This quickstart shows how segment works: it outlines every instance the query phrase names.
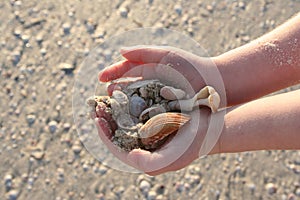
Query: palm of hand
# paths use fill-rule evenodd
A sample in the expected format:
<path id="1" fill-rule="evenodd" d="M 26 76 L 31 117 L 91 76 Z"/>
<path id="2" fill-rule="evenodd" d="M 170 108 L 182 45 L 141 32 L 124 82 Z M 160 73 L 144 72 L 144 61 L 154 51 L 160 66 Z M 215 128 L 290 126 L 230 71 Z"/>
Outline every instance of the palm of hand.
<path id="1" fill-rule="evenodd" d="M 171 85 L 175 85 L 180 88 L 186 90 L 191 96 L 203 86 L 203 80 L 197 73 L 193 65 L 198 64 L 204 61 L 193 55 L 181 50 L 171 51 L 163 49 L 139 49 L 122 53 L 128 60 L 123 61 L 114 65 L 107 69 L 98 76 L 101 81 L 107 81 L 116 79 L 122 77 L 141 77 L 144 79 L 159 79 L 166 82 Z M 160 149 L 152 153 L 141 149 L 136 149 L 128 153 L 124 152 L 119 152 L 116 148 L 105 136 L 109 134 L 109 125 L 105 119 L 98 119 L 97 123 L 99 130 L 99 134 L 102 140 L 108 147 L 112 153 L 124 162 L 136 168 L 149 174 L 154 175 L 169 171 L 176 170 L 184 167 L 198 157 L 201 144 L 207 130 L 207 126 L 210 115 L 210 112 L 207 108 L 191 112 L 193 121 L 182 128 L 178 134 L 170 141 Z"/>

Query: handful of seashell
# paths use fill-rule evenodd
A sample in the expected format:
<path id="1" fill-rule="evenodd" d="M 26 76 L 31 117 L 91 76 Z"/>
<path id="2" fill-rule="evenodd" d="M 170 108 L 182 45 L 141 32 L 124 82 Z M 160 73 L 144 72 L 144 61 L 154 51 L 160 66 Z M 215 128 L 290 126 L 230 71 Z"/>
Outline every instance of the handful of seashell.
<path id="1" fill-rule="evenodd" d="M 119 90 L 114 90 L 111 96 L 93 96 L 88 99 L 87 103 L 90 108 L 89 116 L 93 119 L 103 117 L 110 123 L 112 134 L 110 140 L 121 149 L 128 151 L 139 148 L 154 151 L 160 148 L 172 135 L 176 134 L 178 129 L 190 120 L 189 112 L 200 106 L 205 106 L 210 108 L 215 113 L 219 107 L 220 101 L 220 97 L 213 87 L 207 86 L 202 89 L 190 99 L 184 90 L 166 85 L 158 80 L 138 80 L 127 85 Z"/>

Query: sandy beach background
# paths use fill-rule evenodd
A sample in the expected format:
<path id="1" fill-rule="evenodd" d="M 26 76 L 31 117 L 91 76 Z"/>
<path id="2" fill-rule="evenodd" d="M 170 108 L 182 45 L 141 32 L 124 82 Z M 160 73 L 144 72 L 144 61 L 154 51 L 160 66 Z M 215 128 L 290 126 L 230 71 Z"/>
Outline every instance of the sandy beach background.
<path id="1" fill-rule="evenodd" d="M 79 66 L 91 50 L 111 36 L 139 27 L 162 27 L 176 30 L 193 38 L 213 57 L 248 42 L 271 30 L 295 14 L 300 11 L 300 0 L 277 1 L 271 0 L 238 1 L 230 0 L 201 1 L 115 0 L 49 0 L 45 1 L 31 0 L 1 0 L 0 5 L 0 65 L 0 104 L 0 199 L 19 200 L 33 200 L 44 199 L 48 200 L 107 199 L 264 199 L 300 200 L 300 151 L 266 151 L 216 155 L 197 160 L 186 168 L 179 171 L 153 177 L 142 174 L 132 174 L 113 170 L 103 165 L 90 155 L 80 142 L 72 117 L 72 89 Z M 297 87 L 285 89 L 285 92 Z"/>

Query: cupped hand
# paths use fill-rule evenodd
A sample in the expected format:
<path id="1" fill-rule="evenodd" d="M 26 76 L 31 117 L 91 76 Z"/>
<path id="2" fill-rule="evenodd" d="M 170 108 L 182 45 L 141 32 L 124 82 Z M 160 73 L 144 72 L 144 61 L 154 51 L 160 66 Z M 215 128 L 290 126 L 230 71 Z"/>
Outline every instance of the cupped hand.
<path id="1" fill-rule="evenodd" d="M 119 78 L 130 77 L 141 77 L 144 79 L 158 79 L 166 83 L 185 90 L 191 96 L 197 92 L 206 85 L 202 75 L 204 73 L 206 77 L 210 75 L 210 66 L 214 64 L 209 60 L 176 48 L 170 47 L 139 46 L 121 49 L 121 53 L 126 60 L 116 63 L 100 72 L 99 76 L 99 80 L 105 82 L 112 81 Z M 114 155 L 124 162 L 150 175 L 156 175 L 170 171 L 178 170 L 186 166 L 199 157 L 199 153 L 202 143 L 207 131 L 211 113 L 208 108 L 201 108 L 190 113 L 191 117 L 190 121 L 182 127 L 174 137 L 159 149 L 153 152 L 140 149 L 135 149 L 130 152 L 121 151 L 114 145 L 110 141 L 107 136 L 111 134 L 110 123 L 104 118 L 96 119 L 99 135 L 103 141 Z M 109 87 L 109 93 L 111 93 L 112 87 Z"/>

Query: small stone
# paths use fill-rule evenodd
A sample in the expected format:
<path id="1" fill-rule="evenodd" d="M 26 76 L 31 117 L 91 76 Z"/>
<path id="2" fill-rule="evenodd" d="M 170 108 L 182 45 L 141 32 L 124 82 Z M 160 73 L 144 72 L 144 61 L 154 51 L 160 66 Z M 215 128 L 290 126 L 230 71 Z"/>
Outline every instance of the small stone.
<path id="1" fill-rule="evenodd" d="M 58 168 L 57 170 L 58 176 L 64 176 L 64 169 L 62 168 Z"/>
<path id="2" fill-rule="evenodd" d="M 47 178 L 46 177 L 45 182 L 47 185 L 51 182 L 49 178 Z"/>
<path id="3" fill-rule="evenodd" d="M 144 193 L 148 193 L 151 187 L 150 183 L 148 181 L 144 180 L 142 180 L 139 185 L 140 190 Z"/>
<path id="4" fill-rule="evenodd" d="M 244 2 L 241 1 L 238 3 L 238 7 L 244 10 L 246 6 Z"/>
<path id="5" fill-rule="evenodd" d="M 27 43 L 29 41 L 30 37 L 31 36 L 24 34 L 26 35 L 22 35 L 21 38 L 24 43 Z"/>
<path id="6" fill-rule="evenodd" d="M 275 193 L 276 193 L 277 189 L 276 185 L 273 183 L 268 183 L 268 185 L 267 183 L 265 187 L 267 191 L 267 192 L 271 195 Z"/>
<path id="7" fill-rule="evenodd" d="M 178 182 L 175 184 L 175 188 L 178 193 L 180 193 L 184 191 L 184 185 L 182 183 Z"/>
<path id="8" fill-rule="evenodd" d="M 254 183 L 250 183 L 247 185 L 251 193 L 254 193 L 256 188 L 255 184 Z"/>
<path id="9" fill-rule="evenodd" d="M 205 18 L 209 17 L 210 13 L 207 9 L 201 8 L 199 11 L 200 15 Z"/>
<path id="10" fill-rule="evenodd" d="M 28 181 L 28 184 L 32 186 L 34 183 L 34 178 L 33 177 L 29 177 L 27 183 Z"/>
<path id="11" fill-rule="evenodd" d="M 104 38 L 105 34 L 106 34 L 105 30 L 99 27 L 98 26 L 94 33 L 93 37 L 96 38 Z"/>
<path id="12" fill-rule="evenodd" d="M 62 25 L 63 31 L 65 35 L 70 34 L 71 26 L 71 24 L 69 23 L 65 23 Z"/>
<path id="13" fill-rule="evenodd" d="M 42 34 L 38 34 L 35 39 L 38 44 L 39 42 L 39 44 L 43 42 L 43 35 Z"/>
<path id="14" fill-rule="evenodd" d="M 156 200 L 157 195 L 155 191 L 151 191 L 148 193 L 147 200 Z"/>
<path id="15" fill-rule="evenodd" d="M 106 167 L 101 165 L 98 169 L 98 172 L 102 175 L 107 173 L 107 168 Z"/>
<path id="16" fill-rule="evenodd" d="M 69 123 L 64 123 L 63 126 L 64 131 L 68 131 L 71 127 L 71 124 Z"/>
<path id="17" fill-rule="evenodd" d="M 174 9 L 177 14 L 180 15 L 182 14 L 182 9 L 181 5 L 178 5 L 178 4 L 174 6 Z"/>
<path id="18" fill-rule="evenodd" d="M 298 187 L 295 192 L 295 193 L 299 198 L 300 196 L 300 188 Z"/>
<path id="19" fill-rule="evenodd" d="M 22 53 L 19 51 L 13 51 L 11 54 L 11 61 L 14 63 L 12 64 L 16 64 L 20 61 Z"/>
<path id="20" fill-rule="evenodd" d="M 42 56 L 46 55 L 47 51 L 45 48 L 42 48 L 40 51 L 40 52 L 42 55 Z"/>
<path id="21" fill-rule="evenodd" d="M 97 25 L 94 21 L 93 19 L 88 19 L 85 23 L 86 28 L 88 33 L 90 33 L 90 34 L 94 33 L 95 29 L 97 26 Z"/>
<path id="22" fill-rule="evenodd" d="M 75 68 L 74 67 L 72 64 L 64 63 L 60 63 L 58 66 L 59 69 L 64 71 L 68 73 L 72 72 Z"/>
<path id="23" fill-rule="evenodd" d="M 10 190 L 8 194 L 8 199 L 11 200 L 16 200 L 18 196 L 19 192 L 16 190 Z"/>
<path id="24" fill-rule="evenodd" d="M 26 116 L 27 123 L 30 125 L 31 125 L 35 122 L 36 118 L 36 116 L 32 114 L 30 114 Z"/>
<path id="25" fill-rule="evenodd" d="M 52 133 L 54 133 L 56 131 L 58 124 L 56 121 L 50 121 L 48 124 L 49 131 Z"/>
<path id="26" fill-rule="evenodd" d="M 33 151 L 31 154 L 31 156 L 37 160 L 41 160 L 44 156 L 45 152 L 41 150 L 35 150 L 37 151 Z"/>
<path id="27" fill-rule="evenodd" d="M 79 154 L 81 152 L 82 148 L 81 144 L 74 143 L 74 146 L 73 144 L 72 149 L 75 154 Z"/>
<path id="28" fill-rule="evenodd" d="M 14 31 L 14 35 L 17 37 L 20 37 L 22 33 L 23 32 L 19 29 L 15 29 Z"/>
<path id="29" fill-rule="evenodd" d="M 119 12 L 121 16 L 121 17 L 126 18 L 127 18 L 128 14 L 128 9 L 125 7 L 121 7 L 119 10 Z"/>
<path id="30" fill-rule="evenodd" d="M 85 162 L 82 166 L 84 171 L 86 171 L 84 172 L 88 171 L 89 167 L 90 166 L 86 163 Z"/>
<path id="31" fill-rule="evenodd" d="M 64 183 L 64 169 L 62 168 L 58 168 L 57 171 L 57 177 L 58 181 L 62 183 L 63 181 Z"/>
<path id="32" fill-rule="evenodd" d="M 292 193 L 288 195 L 287 200 L 296 200 L 298 198 L 293 194 Z"/>
<path id="33" fill-rule="evenodd" d="M 13 176 L 11 174 L 7 174 L 6 176 L 5 174 L 4 180 L 5 184 L 4 182 L 7 191 L 9 191 L 11 189 L 12 185 L 12 180 Z"/>
<path id="34" fill-rule="evenodd" d="M 249 42 L 250 40 L 250 36 L 246 35 L 244 36 L 240 39 L 244 42 Z"/>
<path id="35" fill-rule="evenodd" d="M 210 13 L 212 13 L 214 9 L 215 8 L 211 5 L 207 5 L 206 8 Z"/>

